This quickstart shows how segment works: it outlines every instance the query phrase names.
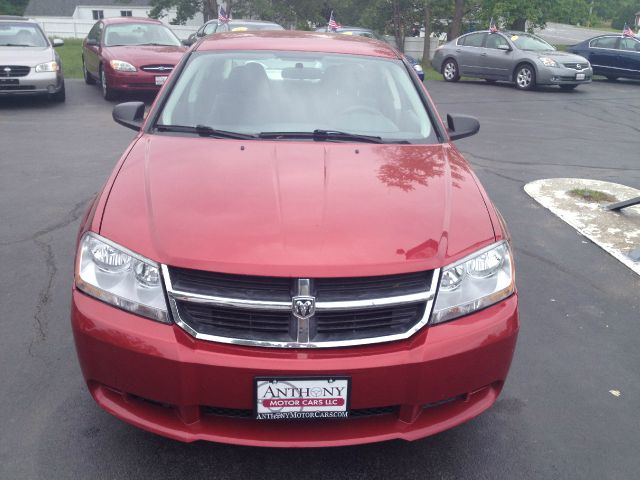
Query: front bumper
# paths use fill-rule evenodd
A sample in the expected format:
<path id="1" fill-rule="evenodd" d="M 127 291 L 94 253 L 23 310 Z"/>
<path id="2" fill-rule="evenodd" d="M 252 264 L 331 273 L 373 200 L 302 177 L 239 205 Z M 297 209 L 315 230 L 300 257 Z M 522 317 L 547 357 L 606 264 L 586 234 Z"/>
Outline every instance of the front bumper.
<path id="1" fill-rule="evenodd" d="M 244 445 L 282 447 L 309 447 L 351 445 L 395 439 L 414 440 L 454 427 L 478 415 L 494 403 L 506 379 L 515 347 L 518 330 L 517 296 L 469 316 L 446 324 L 424 329 L 406 341 L 358 347 L 315 350 L 289 350 L 234 346 L 196 340 L 176 326 L 157 323 L 114 308 L 73 290 L 71 318 L 80 364 L 91 393 L 98 404 L 112 414 L 136 426 L 167 437 L 187 442 L 202 440 Z M 319 421 L 315 420 L 267 422 L 255 420 L 249 416 L 254 404 L 254 378 L 261 376 L 339 376 L 351 376 L 351 410 L 362 412 L 385 413 L 342 420 Z"/>
<path id="2" fill-rule="evenodd" d="M 578 85 L 592 82 L 593 72 L 591 68 L 580 70 L 571 69 L 563 66 L 559 68 L 545 67 L 539 67 L 537 72 L 536 83 L 540 85 Z M 579 80 L 577 79 L 577 75 L 584 75 L 584 77 Z"/>
<path id="3" fill-rule="evenodd" d="M 152 73 L 139 70 L 135 72 L 121 72 L 110 70 L 105 71 L 109 87 L 115 90 L 122 91 L 159 91 L 162 85 L 156 83 L 156 77 L 167 77 L 171 72 L 161 73 Z"/>
<path id="4" fill-rule="evenodd" d="M 53 94 L 59 92 L 63 87 L 64 83 L 63 76 L 61 71 L 55 72 L 48 72 L 36 73 L 32 67 L 28 75 L 20 77 L 4 77 L 0 78 L 0 95 L 32 95 Z"/>

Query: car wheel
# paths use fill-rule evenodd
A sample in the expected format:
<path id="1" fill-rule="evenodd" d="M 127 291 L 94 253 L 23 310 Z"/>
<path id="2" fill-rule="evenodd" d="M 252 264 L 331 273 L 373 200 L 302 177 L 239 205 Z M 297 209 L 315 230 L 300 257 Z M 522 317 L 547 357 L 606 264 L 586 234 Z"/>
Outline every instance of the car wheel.
<path id="1" fill-rule="evenodd" d="M 82 59 L 82 67 L 84 79 L 85 83 L 89 85 L 93 85 L 96 83 L 95 79 L 91 76 L 89 72 L 87 71 L 84 59 L 84 56 Z"/>
<path id="2" fill-rule="evenodd" d="M 568 91 L 573 90 L 579 85 L 560 85 L 560 89 Z"/>
<path id="3" fill-rule="evenodd" d="M 60 103 L 65 102 L 66 98 L 66 94 L 64 82 L 63 81 L 62 87 L 59 91 L 55 93 L 50 95 L 49 98 L 52 101 Z"/>
<path id="4" fill-rule="evenodd" d="M 449 58 L 443 65 L 442 70 L 442 74 L 445 81 L 450 82 L 457 82 L 460 78 L 459 72 L 458 70 L 458 66 L 455 60 Z"/>
<path id="5" fill-rule="evenodd" d="M 110 101 L 116 98 L 115 92 L 109 87 L 108 82 L 106 76 L 102 67 L 100 67 L 100 71 L 101 87 L 104 100 Z"/>
<path id="6" fill-rule="evenodd" d="M 618 77 L 616 76 L 606 76 L 607 81 L 608 81 L 612 82 L 617 81 Z"/>
<path id="7" fill-rule="evenodd" d="M 535 88 L 536 81 L 535 72 L 534 68 L 528 64 L 522 64 L 516 69 L 515 78 L 515 83 L 517 88 L 521 90 L 530 90 Z"/>

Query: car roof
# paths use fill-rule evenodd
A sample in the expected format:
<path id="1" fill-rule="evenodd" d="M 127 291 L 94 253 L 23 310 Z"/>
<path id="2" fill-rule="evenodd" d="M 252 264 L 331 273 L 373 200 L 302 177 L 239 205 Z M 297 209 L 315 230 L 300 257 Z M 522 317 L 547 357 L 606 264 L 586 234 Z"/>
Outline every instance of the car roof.
<path id="1" fill-rule="evenodd" d="M 26 17 L 9 15 L 0 15 L 0 21 L 20 21 L 32 23 L 35 23 L 35 20 Z"/>
<path id="2" fill-rule="evenodd" d="M 223 33 L 204 38 L 195 50 L 202 51 L 229 50 L 260 50 L 318 52 L 373 56 L 385 58 L 399 58 L 394 49 L 390 46 L 374 40 L 358 36 L 337 35 L 333 33 L 290 31 L 254 31 L 256 32 L 228 33 Z"/>
<path id="3" fill-rule="evenodd" d="M 115 17 L 111 18 L 107 18 L 100 20 L 106 25 L 127 23 L 143 23 L 160 24 L 165 25 L 161 21 L 154 19 L 142 17 Z"/>

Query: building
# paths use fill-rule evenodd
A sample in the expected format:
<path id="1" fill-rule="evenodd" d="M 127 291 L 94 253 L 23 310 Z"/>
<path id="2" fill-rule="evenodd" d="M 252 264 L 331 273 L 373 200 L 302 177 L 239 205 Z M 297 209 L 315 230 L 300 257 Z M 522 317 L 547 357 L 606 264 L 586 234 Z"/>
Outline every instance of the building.
<path id="1" fill-rule="evenodd" d="M 94 23 L 101 18 L 126 17 L 140 17 L 147 18 L 151 10 L 151 0 L 30 0 L 25 10 L 24 15 L 39 22 L 47 35 L 65 38 L 84 38 Z M 185 38 L 204 22 L 201 14 L 189 20 L 185 26 L 171 26 L 175 33 L 181 38 Z M 161 20 L 169 25 L 175 17 L 175 8 L 165 13 Z"/>

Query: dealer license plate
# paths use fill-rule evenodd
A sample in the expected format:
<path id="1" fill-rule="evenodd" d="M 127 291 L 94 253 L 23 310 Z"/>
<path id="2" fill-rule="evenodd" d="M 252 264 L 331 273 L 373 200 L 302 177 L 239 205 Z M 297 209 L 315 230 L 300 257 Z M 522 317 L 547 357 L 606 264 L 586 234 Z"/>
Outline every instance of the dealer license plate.
<path id="1" fill-rule="evenodd" d="M 169 76 L 156 76 L 155 79 L 155 83 L 158 87 L 159 86 L 163 85 L 166 81 L 168 77 Z"/>
<path id="2" fill-rule="evenodd" d="M 585 80 L 585 74 L 583 73 L 580 73 L 576 74 L 576 80 Z"/>
<path id="3" fill-rule="evenodd" d="M 255 378 L 256 404 L 255 415 L 257 420 L 285 420 L 347 418 L 349 405 L 350 379 L 345 377 L 319 378 L 295 378 L 282 377 L 278 378 Z"/>

